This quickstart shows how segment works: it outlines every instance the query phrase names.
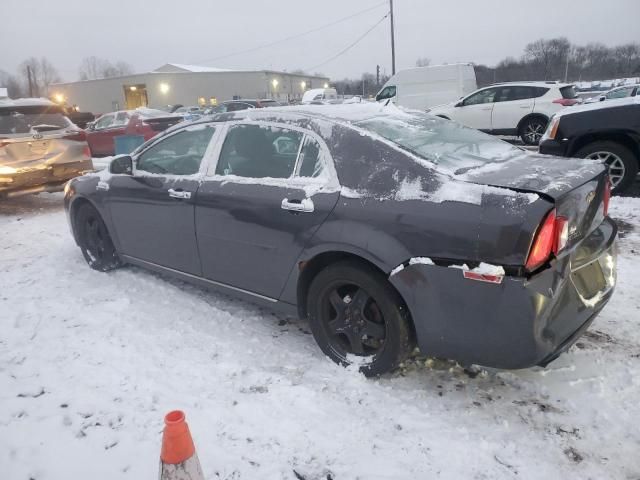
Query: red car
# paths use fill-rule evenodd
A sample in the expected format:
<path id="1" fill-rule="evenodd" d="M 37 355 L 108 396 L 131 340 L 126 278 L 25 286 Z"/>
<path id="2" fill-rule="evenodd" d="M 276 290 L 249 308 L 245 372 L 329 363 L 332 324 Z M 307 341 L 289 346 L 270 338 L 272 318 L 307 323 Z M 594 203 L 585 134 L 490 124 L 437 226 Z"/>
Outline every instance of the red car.
<path id="1" fill-rule="evenodd" d="M 115 151 L 114 137 L 125 135 L 143 135 L 145 141 L 183 120 L 182 116 L 171 115 L 163 111 L 144 108 L 133 110 L 127 110 L 108 113 L 101 116 L 86 129 L 87 139 L 92 155 L 96 157 L 114 155 Z"/>

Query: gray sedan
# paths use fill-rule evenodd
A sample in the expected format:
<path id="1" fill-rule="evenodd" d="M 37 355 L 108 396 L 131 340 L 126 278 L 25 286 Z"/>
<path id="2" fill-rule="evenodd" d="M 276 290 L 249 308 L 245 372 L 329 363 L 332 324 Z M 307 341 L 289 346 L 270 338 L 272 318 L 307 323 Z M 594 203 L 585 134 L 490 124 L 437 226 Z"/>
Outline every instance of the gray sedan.
<path id="1" fill-rule="evenodd" d="M 309 319 L 314 338 L 324 353 L 339 364 L 357 364 L 366 375 L 377 375 L 395 369 L 417 345 L 425 354 L 501 368 L 520 368 L 549 363 L 576 340 L 608 301 L 615 286 L 615 224 L 607 215 L 609 188 L 606 167 L 598 163 L 533 155 L 485 134 L 433 116 L 376 104 L 258 109 L 235 112 L 172 129 L 146 143 L 130 156 L 115 157 L 108 171 L 75 179 L 66 188 L 65 203 L 77 244 L 91 267 L 104 272 L 128 263 L 210 287 Z"/>

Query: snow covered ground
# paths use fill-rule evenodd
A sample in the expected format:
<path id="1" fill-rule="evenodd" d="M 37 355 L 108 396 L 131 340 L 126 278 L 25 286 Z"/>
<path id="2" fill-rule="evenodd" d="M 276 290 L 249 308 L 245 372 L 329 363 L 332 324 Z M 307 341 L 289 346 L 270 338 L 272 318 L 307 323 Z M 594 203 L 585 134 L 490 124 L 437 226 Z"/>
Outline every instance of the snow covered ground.
<path id="1" fill-rule="evenodd" d="M 131 267 L 106 274 L 90 271 L 70 236 L 58 194 L 22 197 L 0 203 L 0 478 L 10 480 L 92 479 L 99 480 L 157 478 L 163 414 L 174 408 L 185 409 L 206 479 L 355 479 L 513 479 L 640 479 L 640 241 L 640 199 L 614 198 L 611 213 L 621 224 L 618 290 L 610 304 L 576 346 L 548 367 L 516 371 L 467 371 L 446 361 L 417 358 L 394 376 L 369 381 L 355 371 L 336 367 L 318 351 L 304 321 L 278 317 L 260 308 Z"/>

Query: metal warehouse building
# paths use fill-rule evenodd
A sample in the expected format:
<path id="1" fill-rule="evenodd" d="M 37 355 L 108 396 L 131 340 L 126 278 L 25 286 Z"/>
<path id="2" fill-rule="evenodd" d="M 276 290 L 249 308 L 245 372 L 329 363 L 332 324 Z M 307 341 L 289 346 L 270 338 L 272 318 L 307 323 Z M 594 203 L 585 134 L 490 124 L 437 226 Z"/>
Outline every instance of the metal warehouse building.
<path id="1" fill-rule="evenodd" d="M 227 70 L 210 67 L 176 64 L 167 64 L 151 72 L 111 78 L 54 84 L 49 86 L 49 96 L 64 100 L 70 105 L 77 105 L 81 110 L 99 113 L 145 106 L 156 108 L 171 104 L 194 105 L 211 105 L 222 101 L 242 98 L 253 99 L 269 98 L 282 101 L 286 101 L 301 98 L 305 90 L 312 88 L 320 88 L 328 86 L 329 78 L 265 70 L 250 71 L 238 70 Z"/>

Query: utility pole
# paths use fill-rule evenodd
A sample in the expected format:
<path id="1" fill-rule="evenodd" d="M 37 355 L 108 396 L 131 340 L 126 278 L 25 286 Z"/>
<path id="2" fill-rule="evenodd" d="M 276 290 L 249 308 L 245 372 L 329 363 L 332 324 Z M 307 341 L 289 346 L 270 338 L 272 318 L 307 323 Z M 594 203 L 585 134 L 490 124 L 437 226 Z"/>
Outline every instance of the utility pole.
<path id="1" fill-rule="evenodd" d="M 394 15 L 393 0 L 390 0 L 390 16 L 391 38 L 391 42 L 392 64 L 392 75 L 395 75 L 396 71 L 395 66 L 395 46 L 394 23 Z"/>
<path id="2" fill-rule="evenodd" d="M 565 72 L 564 81 L 566 84 L 568 77 L 569 60 L 570 56 L 571 48 L 570 46 L 567 50 L 566 59 Z"/>
<path id="3" fill-rule="evenodd" d="M 28 80 L 29 90 L 29 96 L 31 97 L 35 96 L 33 94 L 33 89 L 32 76 L 30 64 L 26 66 Z"/>
<path id="4" fill-rule="evenodd" d="M 379 86 L 380 84 L 380 67 L 378 64 L 376 67 L 376 86 Z"/>

